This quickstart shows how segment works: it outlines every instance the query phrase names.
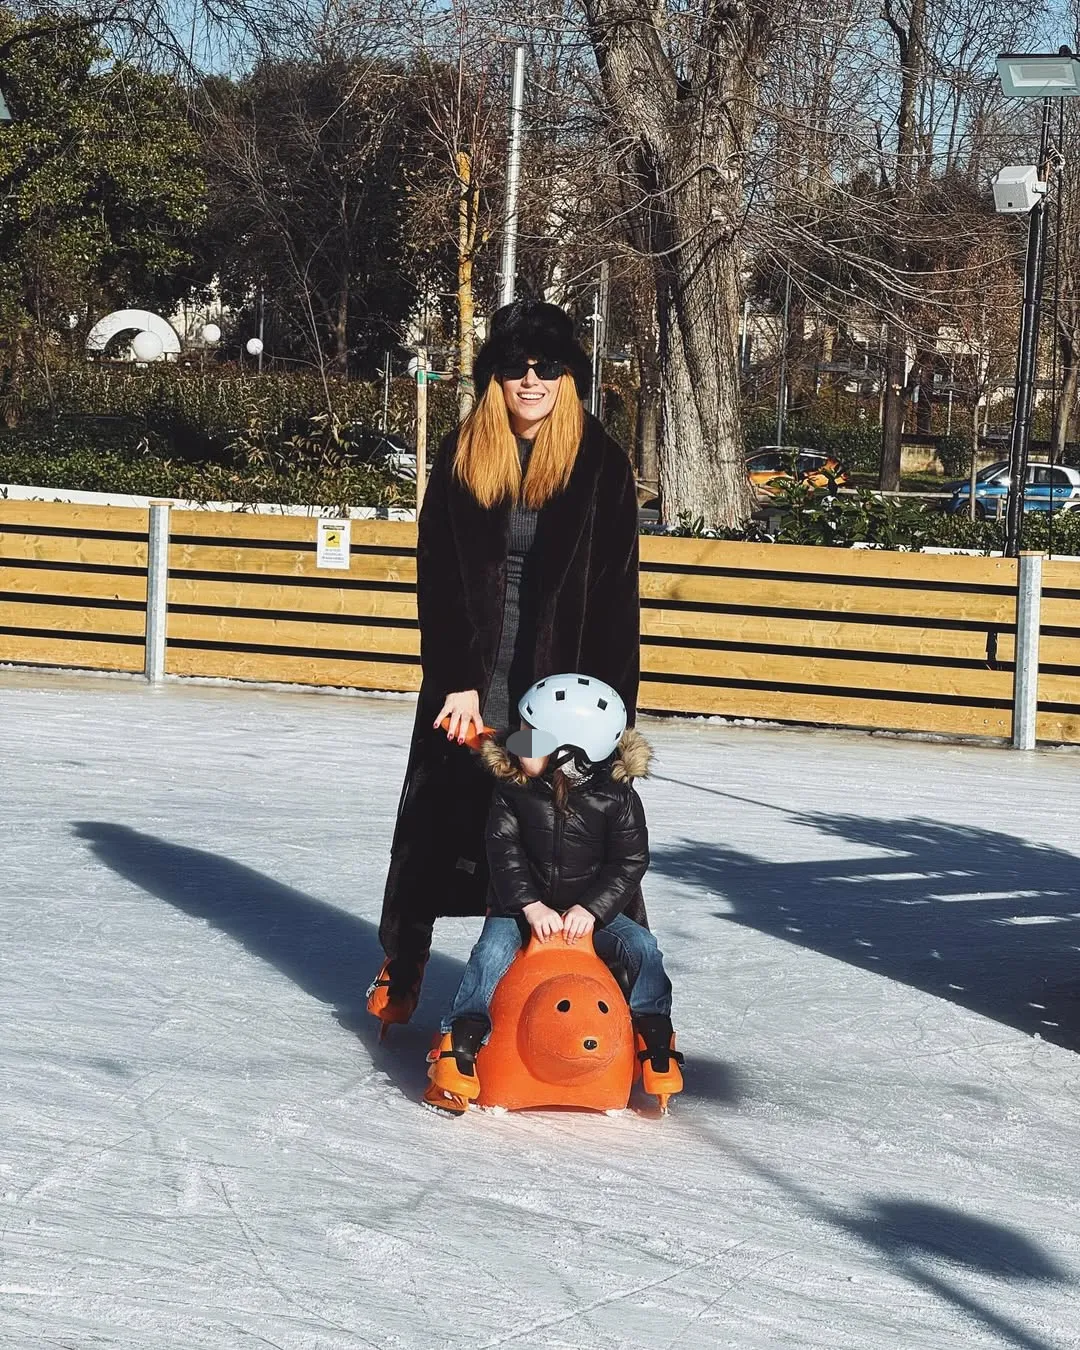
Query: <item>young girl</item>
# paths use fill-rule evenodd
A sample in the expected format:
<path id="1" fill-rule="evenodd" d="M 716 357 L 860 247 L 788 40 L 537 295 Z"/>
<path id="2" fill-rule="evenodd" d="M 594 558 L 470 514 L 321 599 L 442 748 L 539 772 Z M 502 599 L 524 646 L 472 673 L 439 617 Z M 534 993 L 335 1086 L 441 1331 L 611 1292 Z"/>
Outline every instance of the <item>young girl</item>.
<path id="1" fill-rule="evenodd" d="M 540 680 L 519 700 L 522 728 L 503 744 L 496 738 L 484 739 L 479 753 L 497 782 L 485 832 L 491 879 L 487 917 L 429 1060 L 427 1104 L 459 1115 L 481 1091 L 474 1060 L 491 1031 L 489 1006 L 496 987 L 530 933 L 543 942 L 560 931 L 570 944 L 591 933 L 596 952 L 609 964 L 620 963 L 630 979 L 629 1001 L 646 1092 L 672 1094 L 681 1090 L 682 1082 L 670 1016 L 672 989 L 653 933 L 623 914 L 649 864 L 648 841 L 643 806 L 631 780 L 647 775 L 652 750 L 638 731 L 626 728 L 626 710 L 618 693 L 601 680 L 571 673 Z"/>

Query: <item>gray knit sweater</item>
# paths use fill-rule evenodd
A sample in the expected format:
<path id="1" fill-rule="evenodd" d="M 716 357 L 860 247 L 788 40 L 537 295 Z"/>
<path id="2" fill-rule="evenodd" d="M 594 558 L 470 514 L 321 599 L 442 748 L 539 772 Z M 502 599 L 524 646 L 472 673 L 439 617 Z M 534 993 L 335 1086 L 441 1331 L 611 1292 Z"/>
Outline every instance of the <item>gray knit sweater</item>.
<path id="1" fill-rule="evenodd" d="M 486 724 L 501 729 L 518 727 L 517 702 L 534 680 L 531 664 L 535 639 L 535 618 L 522 612 L 521 593 L 535 539 L 537 512 L 516 503 L 510 510 L 506 589 L 502 627 L 497 661 L 482 712 Z M 516 437 L 523 478 L 533 443 Z"/>

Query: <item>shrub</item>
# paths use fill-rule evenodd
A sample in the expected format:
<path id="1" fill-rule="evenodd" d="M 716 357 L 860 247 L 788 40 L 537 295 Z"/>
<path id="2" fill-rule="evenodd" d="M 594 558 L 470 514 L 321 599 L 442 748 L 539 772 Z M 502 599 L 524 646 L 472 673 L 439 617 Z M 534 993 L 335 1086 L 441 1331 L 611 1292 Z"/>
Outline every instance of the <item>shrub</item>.
<path id="1" fill-rule="evenodd" d="M 268 503 L 318 505 L 341 509 L 350 506 L 414 506 L 415 484 L 384 472 L 350 465 L 329 453 L 295 456 L 255 451 L 231 454 L 229 462 L 192 462 L 168 457 L 152 434 L 116 433 L 110 441 L 77 430 L 66 433 L 29 428 L 0 435 L 0 481 L 51 488 L 179 498 L 195 501 L 233 501 L 244 504 Z"/>
<path id="2" fill-rule="evenodd" d="M 969 437 L 954 435 L 942 436 L 938 441 L 938 454 L 945 476 L 950 479 L 957 479 L 967 476 L 971 462 L 971 441 Z"/>
<path id="3" fill-rule="evenodd" d="M 876 472 L 879 465 L 881 452 L 881 431 L 876 425 L 836 426 L 808 421 L 801 418 L 789 418 L 785 424 L 785 444 L 804 446 L 830 454 L 840 461 L 849 472 Z M 748 450 L 776 442 L 776 420 L 757 416 L 747 420 L 744 429 L 744 439 Z"/>

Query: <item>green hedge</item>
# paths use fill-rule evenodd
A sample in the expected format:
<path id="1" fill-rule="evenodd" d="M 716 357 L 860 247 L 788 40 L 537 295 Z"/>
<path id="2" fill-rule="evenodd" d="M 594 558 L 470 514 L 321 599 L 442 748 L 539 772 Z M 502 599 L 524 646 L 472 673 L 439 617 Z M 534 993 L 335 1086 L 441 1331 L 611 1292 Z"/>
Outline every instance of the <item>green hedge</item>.
<path id="1" fill-rule="evenodd" d="M 701 520 L 685 516 L 667 534 L 773 543 L 846 547 L 864 543 L 884 548 L 917 550 L 936 547 L 972 550 L 988 554 L 1001 554 L 1005 539 L 1005 522 L 991 519 L 970 520 L 966 514 L 944 514 L 917 501 L 877 496 L 870 488 L 842 494 L 795 481 L 778 490 L 767 517 L 751 519 L 742 529 L 706 531 Z M 1023 519 L 1020 542 L 1021 549 L 1065 555 L 1080 555 L 1080 512 L 1058 513 L 1028 512 Z"/>
<path id="2" fill-rule="evenodd" d="M 9 425 L 49 427 L 75 418 L 116 418 L 149 436 L 172 456 L 193 461 L 228 458 L 228 447 L 240 437 L 267 443 L 282 443 L 308 429 L 311 419 L 331 413 L 339 424 L 378 428 L 382 405 L 382 385 L 342 379 L 321 380 L 316 373 L 242 374 L 236 370 L 210 372 L 159 365 L 143 369 L 118 369 L 110 366 L 78 365 L 53 373 L 47 382 L 39 372 L 27 375 L 17 389 L 4 391 L 2 412 Z M 452 383 L 437 383 L 428 387 L 428 443 L 436 443 L 457 422 L 456 391 Z M 391 382 L 387 428 L 413 443 L 415 436 L 415 385 L 410 379 Z"/>
<path id="3" fill-rule="evenodd" d="M 196 462 L 168 457 L 155 433 L 144 433 L 129 424 L 107 433 L 86 427 L 28 428 L 0 434 L 0 481 L 48 488 L 180 498 L 197 502 L 224 501 L 243 503 L 316 504 L 337 509 L 353 506 L 394 506 L 408 508 L 415 505 L 415 484 L 384 472 L 351 466 L 328 455 L 248 454 L 223 463 L 215 461 Z"/>

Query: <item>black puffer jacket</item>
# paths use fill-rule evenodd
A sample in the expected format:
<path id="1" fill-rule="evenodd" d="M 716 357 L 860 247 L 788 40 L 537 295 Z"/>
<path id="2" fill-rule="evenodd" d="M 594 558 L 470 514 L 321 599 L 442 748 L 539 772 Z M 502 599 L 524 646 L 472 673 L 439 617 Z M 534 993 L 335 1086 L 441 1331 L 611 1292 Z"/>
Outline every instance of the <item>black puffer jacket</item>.
<path id="1" fill-rule="evenodd" d="M 492 915 L 518 916 L 527 904 L 540 900 L 562 913 L 575 904 L 587 909 L 601 926 L 619 913 L 639 894 L 639 883 L 649 864 L 647 827 L 641 801 L 631 780 L 647 776 L 652 753 L 648 744 L 636 729 L 625 730 L 612 763 L 569 787 L 565 816 L 556 811 L 551 773 L 530 779 L 498 740 L 487 740 L 482 747 L 483 763 L 498 781 L 487 822 L 486 842 L 491 881 L 487 902 Z"/>

